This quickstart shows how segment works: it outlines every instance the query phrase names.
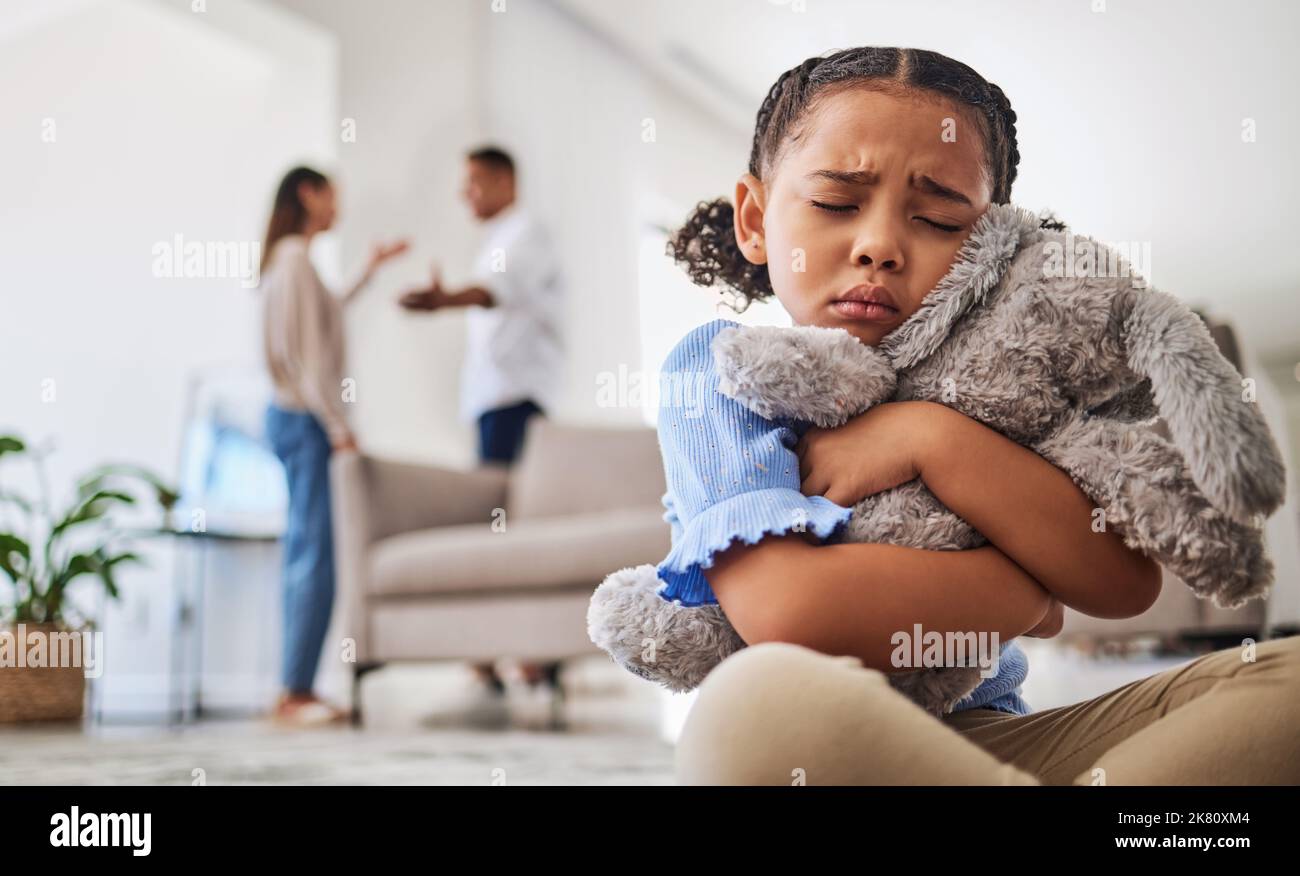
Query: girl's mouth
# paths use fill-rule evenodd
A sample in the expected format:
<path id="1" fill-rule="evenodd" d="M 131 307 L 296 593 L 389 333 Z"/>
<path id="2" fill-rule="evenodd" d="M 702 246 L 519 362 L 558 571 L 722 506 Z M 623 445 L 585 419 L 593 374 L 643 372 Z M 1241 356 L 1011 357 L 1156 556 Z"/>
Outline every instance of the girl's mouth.
<path id="1" fill-rule="evenodd" d="M 883 323 L 892 321 L 898 314 L 897 308 L 878 302 L 857 300 L 839 300 L 832 302 L 831 306 L 841 317 L 852 320 Z"/>

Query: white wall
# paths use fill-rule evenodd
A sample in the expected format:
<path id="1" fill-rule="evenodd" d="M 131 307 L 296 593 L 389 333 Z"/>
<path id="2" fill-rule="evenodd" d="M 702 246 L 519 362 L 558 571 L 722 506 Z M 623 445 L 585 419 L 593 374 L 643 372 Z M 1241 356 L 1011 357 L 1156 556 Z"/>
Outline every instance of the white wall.
<path id="1" fill-rule="evenodd" d="M 292 161 L 331 159 L 335 63 L 333 39 L 269 6 L 237 0 L 209 3 L 207 13 L 192 13 L 188 2 L 121 1 L 7 4 L 0 19 L 0 82 L 5 110 L 0 116 L 4 160 L 0 165 L 0 261 L 5 267 L 0 337 L 6 379 L 0 382 L 0 429 L 57 443 L 50 479 L 60 495 L 71 489 L 70 476 L 107 460 L 129 460 L 151 466 L 170 479 L 176 477 L 186 381 L 193 369 L 216 366 L 259 367 L 258 299 L 236 279 L 160 279 L 153 275 L 153 245 L 180 234 L 189 241 L 258 241 L 276 179 Z M 166 544 L 145 543 L 150 569 L 123 573 L 124 603 L 102 618 L 109 633 L 107 671 L 124 685 L 122 704 L 155 708 L 167 662 L 165 633 L 172 610 L 172 553 Z M 275 585 L 273 566 L 262 580 L 243 579 L 243 586 Z M 236 575 L 224 598 L 241 599 Z"/>

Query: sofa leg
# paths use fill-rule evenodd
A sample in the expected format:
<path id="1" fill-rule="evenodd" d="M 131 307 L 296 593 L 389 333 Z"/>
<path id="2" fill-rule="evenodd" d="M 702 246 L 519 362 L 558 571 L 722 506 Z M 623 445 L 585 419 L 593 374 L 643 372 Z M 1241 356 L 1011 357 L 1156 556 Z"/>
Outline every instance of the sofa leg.
<path id="1" fill-rule="evenodd" d="M 351 703 L 351 722 L 354 727 L 360 727 L 362 723 L 361 700 L 361 683 L 364 676 L 383 667 L 383 662 L 376 661 L 355 664 L 353 668 Z"/>
<path id="2" fill-rule="evenodd" d="M 549 728 L 553 731 L 563 730 L 566 726 L 565 713 L 565 704 L 566 694 L 561 679 L 562 662 L 558 661 L 545 664 L 544 675 L 545 683 L 550 691 L 550 705 Z"/>

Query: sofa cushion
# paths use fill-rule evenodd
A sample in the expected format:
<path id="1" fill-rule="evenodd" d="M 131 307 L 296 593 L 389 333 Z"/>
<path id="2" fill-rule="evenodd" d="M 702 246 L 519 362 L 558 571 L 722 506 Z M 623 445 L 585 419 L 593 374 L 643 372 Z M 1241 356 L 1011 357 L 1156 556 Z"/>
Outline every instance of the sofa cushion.
<path id="1" fill-rule="evenodd" d="M 598 428 L 560 424 L 540 416 L 529 420 L 522 454 L 511 474 L 506 508 L 515 520 L 659 505 L 667 487 L 655 429 L 645 428 Z"/>
<path id="2" fill-rule="evenodd" d="M 504 531 L 494 532 L 489 522 L 424 530 L 397 535 L 376 542 L 371 549 L 367 591 L 372 595 L 390 596 L 578 586 L 592 591 L 607 574 L 625 566 L 660 562 L 670 547 L 670 529 L 663 519 L 663 507 L 642 507 L 552 518 L 519 520 L 506 516 Z"/>

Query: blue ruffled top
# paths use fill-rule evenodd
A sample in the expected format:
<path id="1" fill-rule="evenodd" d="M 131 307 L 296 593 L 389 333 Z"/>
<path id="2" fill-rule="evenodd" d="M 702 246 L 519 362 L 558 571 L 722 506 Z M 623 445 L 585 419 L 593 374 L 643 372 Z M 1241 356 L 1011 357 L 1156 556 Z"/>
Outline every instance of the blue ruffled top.
<path id="1" fill-rule="evenodd" d="M 657 567 L 661 596 L 690 607 L 718 602 L 701 570 L 711 567 L 714 555 L 738 540 L 752 545 L 766 535 L 804 530 L 813 532 L 823 542 L 836 539 L 852 511 L 823 497 L 802 495 L 798 458 L 793 448 L 810 424 L 762 417 L 720 393 L 711 344 L 721 329 L 739 325 L 731 320 L 716 319 L 691 331 L 672 350 L 661 369 L 658 432 L 668 488 L 662 500 L 671 530 L 671 551 Z M 1013 640 L 1003 646 L 998 671 L 957 704 L 955 709 L 986 708 L 1022 715 L 1032 712 L 1019 691 L 1029 669 L 1023 652 Z"/>

